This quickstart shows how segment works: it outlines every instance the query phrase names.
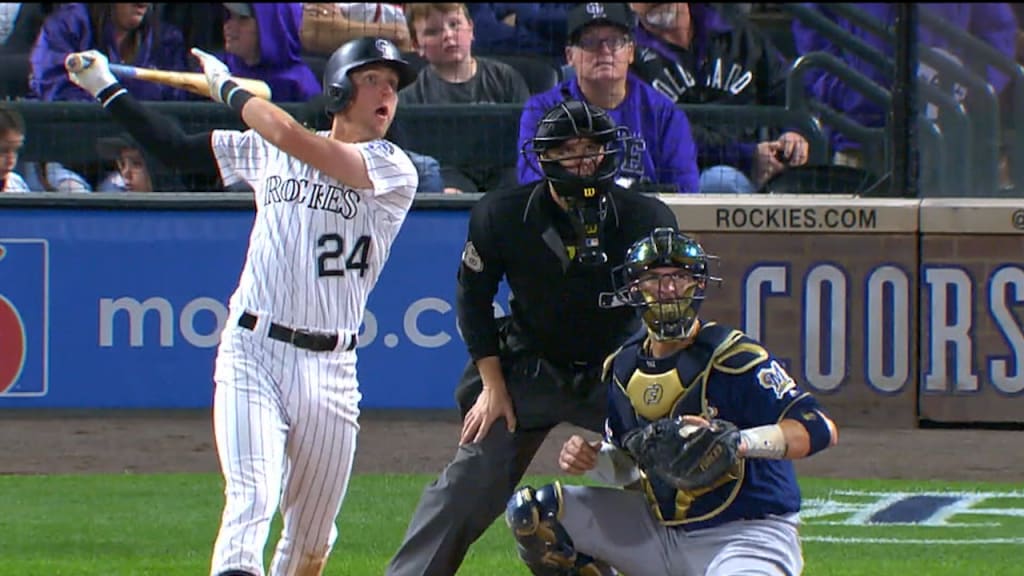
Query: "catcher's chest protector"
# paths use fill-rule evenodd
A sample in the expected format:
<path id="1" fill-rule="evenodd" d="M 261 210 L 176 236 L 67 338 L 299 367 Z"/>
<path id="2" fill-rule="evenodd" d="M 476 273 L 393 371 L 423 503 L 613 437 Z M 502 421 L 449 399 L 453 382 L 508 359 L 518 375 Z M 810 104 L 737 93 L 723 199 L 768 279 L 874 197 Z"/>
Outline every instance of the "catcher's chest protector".
<path id="1" fill-rule="evenodd" d="M 669 358 L 654 360 L 641 358 L 629 344 L 614 358 L 613 369 L 616 380 L 624 391 L 636 413 L 640 426 L 667 416 L 700 415 L 708 419 L 717 417 L 718 409 L 708 403 L 708 384 L 713 368 L 725 371 L 744 372 L 768 357 L 763 348 L 743 345 L 748 340 L 740 331 L 716 324 L 706 324 L 699 333 L 694 345 Z M 653 475 L 644 474 L 641 483 L 655 517 L 664 525 L 678 525 L 702 521 L 720 514 L 735 498 L 744 481 L 745 467 L 741 465 L 734 476 L 725 477 L 717 484 L 707 489 L 691 492 L 678 490 Z M 694 505 L 699 497 L 702 503 Z"/>
<path id="2" fill-rule="evenodd" d="M 716 415 L 708 414 L 707 393 L 707 382 L 713 365 L 733 347 L 743 336 L 741 332 L 715 324 L 708 324 L 701 329 L 694 344 L 676 355 L 656 360 L 641 359 L 638 354 L 619 354 L 616 359 L 615 374 L 624 385 L 624 389 L 634 409 L 643 423 L 654 421 L 664 417 L 686 415 L 701 415 L 709 419 Z"/>

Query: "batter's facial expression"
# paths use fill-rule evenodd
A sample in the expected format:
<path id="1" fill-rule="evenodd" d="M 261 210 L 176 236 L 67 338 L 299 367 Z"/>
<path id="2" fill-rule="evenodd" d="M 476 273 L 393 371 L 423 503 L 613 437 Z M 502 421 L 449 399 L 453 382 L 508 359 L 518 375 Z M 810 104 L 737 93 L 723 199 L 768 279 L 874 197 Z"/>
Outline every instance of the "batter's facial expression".
<path id="1" fill-rule="evenodd" d="M 567 62 L 575 68 L 578 80 L 594 82 L 625 82 L 628 69 L 634 58 L 635 48 L 632 38 L 626 31 L 615 25 L 595 24 L 587 27 L 583 30 L 576 45 L 566 47 Z"/>
<path id="2" fill-rule="evenodd" d="M 545 158 L 558 161 L 568 172 L 584 177 L 593 176 L 604 157 L 604 149 L 602 145 L 588 138 L 575 138 L 566 141 L 558 147 L 551 149 L 545 154 Z"/>
<path id="3" fill-rule="evenodd" d="M 384 137 L 394 118 L 398 100 L 397 96 L 399 81 L 398 73 L 388 65 L 373 64 L 350 73 L 350 79 L 355 87 L 355 94 L 352 104 L 346 109 L 345 114 L 348 120 L 366 129 L 376 138 Z"/>
<path id="4" fill-rule="evenodd" d="M 426 19 L 418 19 L 413 23 L 416 31 L 416 47 L 419 55 L 432 64 L 437 65 L 457 64 L 471 57 L 471 47 L 474 37 L 473 25 L 460 9 L 448 12 L 431 11 Z"/>
<path id="5" fill-rule="evenodd" d="M 126 188 L 130 191 L 139 192 L 149 192 L 153 191 L 151 179 L 144 158 L 139 150 L 129 148 L 121 151 L 120 156 L 117 161 L 118 169 L 125 183 Z"/>
<path id="6" fill-rule="evenodd" d="M 112 18 L 113 24 L 120 29 L 127 31 L 135 30 L 140 26 L 151 7 L 151 3 L 113 3 Z"/>
<path id="7" fill-rule="evenodd" d="M 0 180 L 4 179 L 14 168 L 17 163 L 20 151 L 24 143 L 24 135 L 13 130 L 9 130 L 0 135 Z"/>
<path id="8" fill-rule="evenodd" d="M 239 15 L 229 11 L 223 27 L 225 42 L 225 51 L 248 61 L 259 61 L 260 49 L 258 26 L 255 18 Z"/>

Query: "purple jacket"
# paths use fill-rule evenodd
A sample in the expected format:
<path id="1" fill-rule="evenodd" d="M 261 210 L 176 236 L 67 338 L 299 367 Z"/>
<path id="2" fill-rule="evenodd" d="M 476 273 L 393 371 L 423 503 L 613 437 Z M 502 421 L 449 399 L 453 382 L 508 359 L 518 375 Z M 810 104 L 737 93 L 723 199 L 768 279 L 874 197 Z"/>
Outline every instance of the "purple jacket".
<path id="1" fill-rule="evenodd" d="M 1008 3 L 921 3 L 921 7 L 935 14 L 986 42 L 1014 61 L 1016 51 L 1017 18 Z M 849 88 L 835 77 L 816 70 L 805 76 L 805 85 L 810 95 L 867 126 L 878 127 L 885 124 L 886 113 L 856 90 Z M 827 52 L 841 58 L 852 67 L 886 88 L 891 87 L 891 80 L 863 60 L 833 45 L 813 29 L 794 19 L 793 30 L 797 51 L 800 55 L 816 51 Z M 806 4 L 819 10 L 843 28 L 891 58 L 895 47 L 884 41 L 830 12 L 827 5 Z M 963 59 L 944 37 L 922 23 L 917 31 L 922 45 L 946 49 L 959 58 Z M 886 24 L 894 23 L 896 5 L 884 3 L 863 3 L 856 7 Z M 1000 93 L 1008 82 L 1007 76 L 990 67 L 987 71 L 988 82 Z M 837 134 L 833 136 L 833 144 L 837 150 L 858 146 Z"/>
<path id="2" fill-rule="evenodd" d="M 233 74 L 240 77 L 253 78 L 265 81 L 271 88 L 273 102 L 305 102 L 322 92 L 320 82 L 301 57 L 300 31 L 302 16 L 302 3 L 251 3 L 257 25 L 261 53 L 259 62 L 253 66 L 248 65 L 238 56 L 224 53 L 221 58 Z"/>
<path id="3" fill-rule="evenodd" d="M 627 78 L 627 96 L 617 108 L 607 111 L 618 126 L 628 127 L 635 140 L 629 146 L 620 175 L 660 184 L 676 184 L 680 193 L 699 193 L 699 174 L 697 166 L 697 153 L 689 122 L 684 112 L 665 96 L 630 73 Z M 534 137 L 538 123 L 548 109 L 563 100 L 563 87 L 576 99 L 585 100 L 576 79 L 572 78 L 550 90 L 533 96 L 526 103 L 521 117 L 518 144 L 521 151 L 525 142 Z M 539 180 L 542 173 L 534 158 L 527 160 L 520 154 L 517 168 L 519 182 L 523 184 Z"/>
<path id="4" fill-rule="evenodd" d="M 100 48 L 101 43 L 91 24 L 87 5 L 78 3 L 63 4 L 46 18 L 30 56 L 31 71 L 29 81 L 31 97 L 47 101 L 88 101 L 93 99 L 90 94 L 73 84 L 68 77 L 63 63 L 68 53 Z M 133 62 L 123 62 L 113 39 L 113 26 L 109 22 L 103 32 L 109 47 L 105 52 L 111 63 L 124 63 L 139 67 L 173 70 L 188 70 L 181 31 L 172 25 L 164 22 L 159 23 L 159 41 L 153 38 L 150 19 L 148 14 L 141 27 L 146 32 Z M 157 84 L 133 79 L 119 79 L 122 85 L 136 98 L 142 100 L 192 100 L 192 96 L 186 92 Z"/>

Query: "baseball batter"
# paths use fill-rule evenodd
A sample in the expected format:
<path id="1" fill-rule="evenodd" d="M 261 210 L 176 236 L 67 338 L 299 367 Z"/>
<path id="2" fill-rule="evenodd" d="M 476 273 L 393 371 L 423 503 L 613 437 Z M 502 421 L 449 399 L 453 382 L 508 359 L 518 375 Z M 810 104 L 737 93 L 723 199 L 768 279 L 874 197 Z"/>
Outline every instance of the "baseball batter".
<path id="1" fill-rule="evenodd" d="M 333 116 L 332 130 L 313 134 L 272 103 L 251 97 L 231 77 L 224 63 L 195 48 L 216 100 L 236 109 L 251 129 L 246 131 L 217 130 L 203 135 L 186 136 L 169 131 L 159 117 L 143 109 L 115 82 L 101 53 L 90 54 L 94 64 L 83 72 L 69 74 L 76 83 L 92 92 L 137 139 L 175 167 L 196 163 L 219 172 L 226 186 L 245 180 L 255 189 L 256 216 L 239 285 L 230 300 L 228 324 L 223 331 L 215 365 L 214 430 L 227 498 L 212 556 L 211 573 L 216 576 L 264 576 L 263 552 L 278 504 L 284 524 L 268 573 L 275 576 L 315 576 L 321 574 L 337 537 L 335 522 L 348 486 L 357 440 L 360 395 L 356 368 L 357 335 L 362 323 L 367 299 L 386 262 L 392 244 L 410 209 L 418 182 L 414 166 L 403 150 L 383 138 L 395 115 L 398 91 L 416 77 L 393 44 L 380 38 L 360 38 L 340 47 L 327 62 L 324 80 L 327 113 Z"/>
<path id="2" fill-rule="evenodd" d="M 564 444 L 559 459 L 561 469 L 571 474 L 588 474 L 625 488 L 549 485 L 536 490 L 524 486 L 509 501 L 505 517 L 518 542 L 521 557 L 536 575 L 615 574 L 614 569 L 631 576 L 724 576 L 738 574 L 790 576 L 802 573 L 803 560 L 797 522 L 802 497 L 791 460 L 806 457 L 836 444 L 838 430 L 814 397 L 799 387 L 776 358 L 742 332 L 711 322 L 702 325 L 697 315 L 708 281 L 716 279 L 708 272 L 708 256 L 696 241 L 667 227 L 634 244 L 616 275 L 617 301 L 642 309 L 647 330 L 629 341 L 605 363 L 610 406 L 604 443 L 573 436 Z M 668 432 L 660 441 L 656 439 L 658 428 Z"/>

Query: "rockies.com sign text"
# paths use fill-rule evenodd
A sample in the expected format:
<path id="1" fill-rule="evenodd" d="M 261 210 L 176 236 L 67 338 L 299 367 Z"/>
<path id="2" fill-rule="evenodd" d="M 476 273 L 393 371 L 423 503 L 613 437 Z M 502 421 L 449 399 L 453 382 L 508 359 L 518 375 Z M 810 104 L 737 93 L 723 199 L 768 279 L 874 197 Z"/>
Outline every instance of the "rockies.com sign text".
<path id="1" fill-rule="evenodd" d="M 751 208 L 716 208 L 716 228 L 721 229 L 837 229 L 871 230 L 877 227 L 877 214 L 875 208 L 827 208 L 807 207 L 763 208 L 759 207 Z"/>

